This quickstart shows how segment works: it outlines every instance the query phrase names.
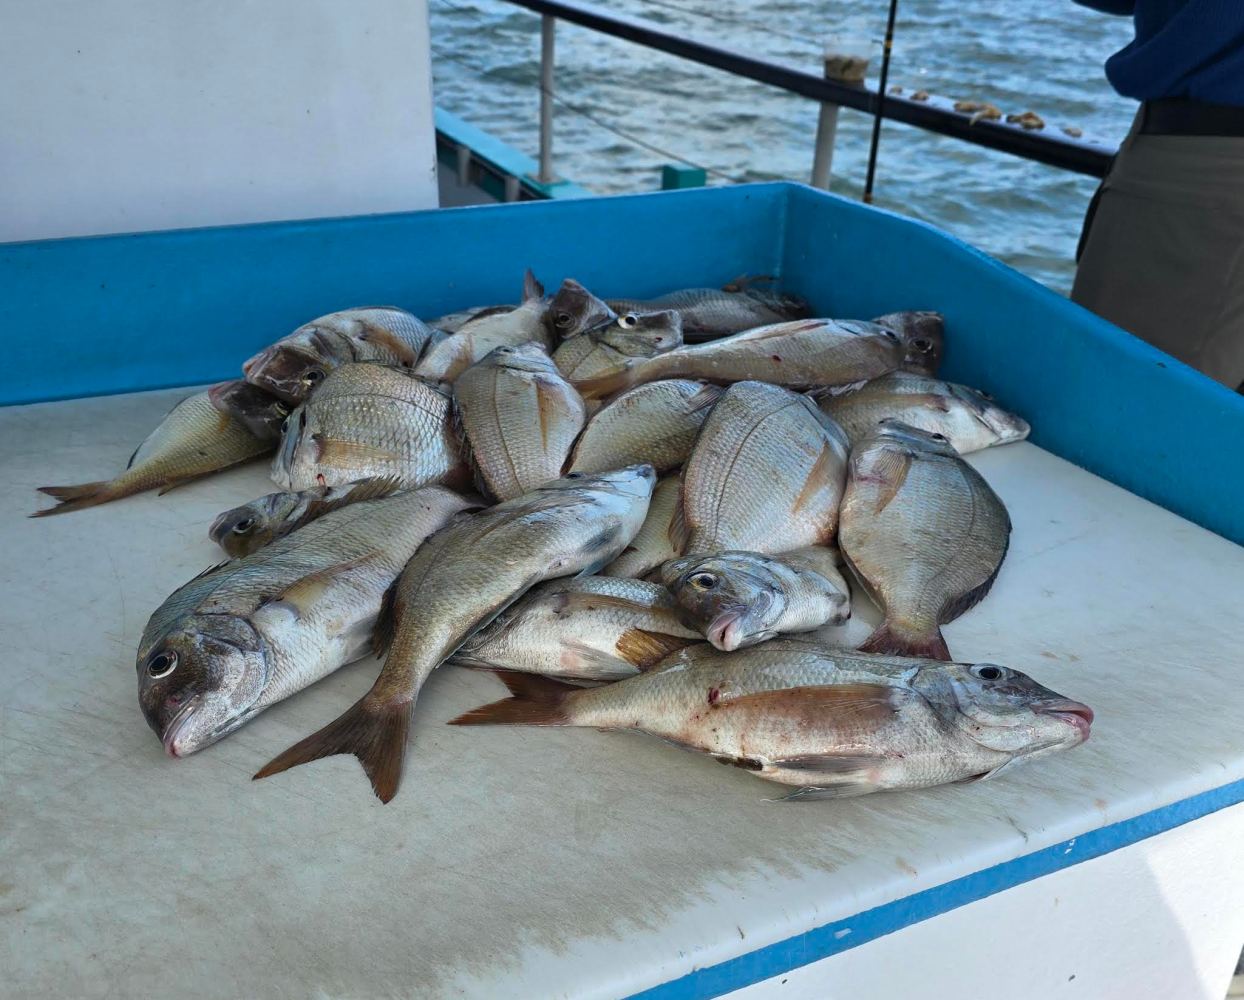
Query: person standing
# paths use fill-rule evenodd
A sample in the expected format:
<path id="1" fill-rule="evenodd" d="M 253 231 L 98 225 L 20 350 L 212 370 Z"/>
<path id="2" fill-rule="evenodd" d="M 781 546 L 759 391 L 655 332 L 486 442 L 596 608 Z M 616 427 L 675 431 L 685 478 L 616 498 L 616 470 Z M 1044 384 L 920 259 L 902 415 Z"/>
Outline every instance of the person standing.
<path id="1" fill-rule="evenodd" d="M 1085 7 L 1135 18 L 1135 39 L 1106 61 L 1106 76 L 1119 93 L 1142 102 L 1132 128 L 1089 208 L 1079 246 L 1073 300 L 1233 389 L 1244 391 L 1244 0 L 1074 0 Z"/>

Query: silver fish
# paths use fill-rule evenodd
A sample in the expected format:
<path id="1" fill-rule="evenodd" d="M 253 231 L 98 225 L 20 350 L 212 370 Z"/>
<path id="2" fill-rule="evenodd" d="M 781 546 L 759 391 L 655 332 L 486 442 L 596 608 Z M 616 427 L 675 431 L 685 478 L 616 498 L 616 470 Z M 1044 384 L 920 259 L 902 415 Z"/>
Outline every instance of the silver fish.
<path id="1" fill-rule="evenodd" d="M 1030 428 L 1027 422 L 997 405 L 986 395 L 968 387 L 906 372 L 894 372 L 876 379 L 853 391 L 821 399 L 819 408 L 838 422 L 853 443 L 863 440 L 883 419 L 895 419 L 924 431 L 945 436 L 961 455 L 992 446 L 1022 440 L 1028 436 Z"/>
<path id="2" fill-rule="evenodd" d="M 563 378 L 544 349 L 535 344 L 497 347 L 458 378 L 453 387 L 456 420 L 464 455 L 476 471 L 481 491 L 499 500 L 510 500 L 561 476 L 571 448 L 585 423 L 585 407 L 576 390 Z"/>
<path id="3" fill-rule="evenodd" d="M 137 654 L 139 701 L 143 713 L 170 755 L 183 756 L 213 743 L 265 709 L 368 652 L 382 597 L 425 538 L 470 504 L 446 489 L 434 487 L 358 503 L 334 512 L 248 556 L 211 569 L 173 593 L 152 616 L 144 632 Z"/>
<path id="4" fill-rule="evenodd" d="M 380 478 L 364 480 L 337 487 L 318 487 L 298 492 L 274 492 L 220 514 L 209 528 L 209 535 L 230 557 L 239 558 L 250 554 L 331 511 L 362 500 L 371 500 L 390 495 L 401 487 L 397 480 Z"/>
<path id="5" fill-rule="evenodd" d="M 525 276 L 523 300 L 519 306 L 506 312 L 487 312 L 467 322 L 455 333 L 441 341 L 430 349 L 415 368 L 416 374 L 431 381 L 453 382 L 461 373 L 500 346 L 516 346 L 532 341 L 547 349 L 552 348 L 552 339 L 546 328 L 548 305 L 543 288 L 529 270 Z"/>
<path id="6" fill-rule="evenodd" d="M 996 664 L 954 664 L 843 651 L 800 640 L 781 639 L 729 654 L 703 644 L 674 653 L 655 669 L 601 688 L 576 688 L 543 676 L 516 673 L 501 675 L 514 697 L 466 712 L 450 724 L 568 726 L 639 730 L 800 791 L 791 796 L 847 797 L 885 790 L 912 789 L 988 778 L 1021 759 L 1034 759 L 1079 745 L 1088 738 L 1094 713 L 1085 705 L 1058 694 L 1016 670 Z"/>
<path id="7" fill-rule="evenodd" d="M 851 457 L 847 489 L 842 503 L 839 546 L 850 569 L 884 613 L 884 621 L 860 648 L 866 651 L 952 659 L 940 629 L 979 602 L 992 587 L 1008 549 L 1011 523 L 1004 504 L 975 469 L 965 462 L 945 438 L 887 419 L 855 447 Z"/>
<path id="8" fill-rule="evenodd" d="M 315 394 L 292 413 L 280 448 L 272 464 L 272 479 L 284 489 L 297 491 L 320 486 L 338 486 L 364 478 L 392 477 L 408 489 L 435 483 L 462 487 L 470 482 L 470 473 L 460 456 L 451 421 L 451 398 L 447 389 L 428 383 L 404 369 L 367 363 L 343 365 L 333 370 Z"/>
<path id="9" fill-rule="evenodd" d="M 41 517 L 84 509 L 153 489 L 166 492 L 175 486 L 210 473 L 226 469 L 271 451 L 272 444 L 257 438 L 238 422 L 212 405 L 208 390 L 194 394 L 177 404 L 133 453 L 124 471 L 110 480 L 67 486 L 41 486 L 38 491 L 58 500 L 57 506 L 35 512 L 29 516 Z"/>
<path id="10" fill-rule="evenodd" d="M 370 306 L 344 310 L 317 318 L 248 360 L 242 368 L 248 382 L 294 404 L 302 402 L 335 367 L 349 363 L 370 360 L 412 368 L 428 348 L 442 337 L 437 331 L 406 311 L 394 306 Z"/>
<path id="11" fill-rule="evenodd" d="M 781 387 L 759 382 L 738 382 L 727 389 L 703 425 L 683 474 L 683 524 L 673 534 L 681 555 L 739 550 L 771 553 L 828 543 L 834 535 L 845 481 L 848 444 L 845 434 L 807 398 Z"/>
<path id="12" fill-rule="evenodd" d="M 640 529 L 618 557 L 599 572 L 603 575 L 613 577 L 638 578 L 643 577 L 680 553 L 674 549 L 673 530 L 676 514 L 681 520 L 682 485 L 680 475 L 674 474 L 661 479 L 654 488 L 647 515 Z"/>
<path id="13" fill-rule="evenodd" d="M 584 429 L 575 446 L 570 461 L 570 470 L 588 473 L 603 471 L 641 462 L 650 462 L 659 474 L 683 465 L 690 455 L 697 433 L 723 391 L 720 387 L 694 380 L 663 380 L 639 386 L 619 396 L 595 414 Z"/>
<path id="14" fill-rule="evenodd" d="M 460 646 L 452 662 L 462 665 L 533 672 L 561 678 L 595 681 L 619 680 L 651 667 L 673 651 L 703 640 L 703 635 L 680 622 L 678 609 L 667 589 L 657 584 L 637 580 L 591 576 L 551 581 L 534 589 Z"/>
<path id="15" fill-rule="evenodd" d="M 683 334 L 687 341 L 694 342 L 722 337 L 764 325 L 811 317 L 811 309 L 806 301 L 794 295 L 766 291 L 750 287 L 752 280 L 743 276 L 721 289 L 695 288 L 676 291 L 649 300 L 619 299 L 608 300 L 608 306 L 618 313 L 672 310 L 681 315 Z"/>
<path id="16" fill-rule="evenodd" d="M 852 320 L 807 319 L 760 327 L 705 343 L 686 346 L 649 358 L 630 359 L 622 370 L 586 378 L 571 378 L 585 399 L 604 398 L 646 382 L 675 377 L 694 378 L 720 383 L 754 380 L 801 389 L 840 387 L 878 377 L 899 367 L 906 349 L 898 334 L 877 324 Z"/>
<path id="17" fill-rule="evenodd" d="M 325 756 L 349 752 L 359 758 L 377 796 L 387 803 L 396 793 L 400 781 L 412 706 L 426 678 L 470 637 L 540 581 L 593 570 L 613 559 L 636 533 L 646 513 L 656 473 L 642 465 L 595 477 L 571 476 L 461 520 L 435 537 L 410 561 L 394 589 L 390 609 L 377 629 L 378 644 L 387 650 L 386 662 L 372 689 L 338 719 L 275 758 L 255 776 L 264 777 Z"/>
<path id="18" fill-rule="evenodd" d="M 850 592 L 835 563 L 834 554 L 827 548 L 814 547 L 772 557 L 753 552 L 726 552 L 673 559 L 662 568 L 662 580 L 683 609 L 687 623 L 700 630 L 714 647 L 727 652 L 762 642 L 781 634 L 805 632 L 845 622 L 850 616 Z"/>

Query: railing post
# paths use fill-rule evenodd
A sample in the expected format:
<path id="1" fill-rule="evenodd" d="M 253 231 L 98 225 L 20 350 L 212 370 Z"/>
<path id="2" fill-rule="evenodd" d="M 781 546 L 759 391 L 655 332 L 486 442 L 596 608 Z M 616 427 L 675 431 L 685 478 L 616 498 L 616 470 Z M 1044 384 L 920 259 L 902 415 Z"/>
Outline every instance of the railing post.
<path id="1" fill-rule="evenodd" d="M 811 186 L 824 190 L 829 190 L 832 161 L 840 106 L 832 103 L 822 103 L 820 107 L 811 180 Z M 830 45 L 825 49 L 824 62 L 824 77 L 862 90 L 869 61 L 867 57 L 840 53 Z"/>
<path id="2" fill-rule="evenodd" d="M 555 17 L 546 14 L 541 17 L 541 58 L 540 77 L 541 91 L 539 145 L 539 171 L 537 179 L 540 183 L 549 184 L 554 181 L 552 162 L 553 124 L 554 49 L 555 31 Z"/>

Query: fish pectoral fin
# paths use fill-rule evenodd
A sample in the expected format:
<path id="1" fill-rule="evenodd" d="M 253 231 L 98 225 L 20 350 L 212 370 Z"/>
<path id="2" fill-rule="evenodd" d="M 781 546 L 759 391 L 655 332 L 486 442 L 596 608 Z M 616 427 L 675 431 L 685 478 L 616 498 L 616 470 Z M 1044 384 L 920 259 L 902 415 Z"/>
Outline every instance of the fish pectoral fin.
<path id="1" fill-rule="evenodd" d="M 855 785 L 844 785 L 842 786 L 803 786 L 798 788 L 786 795 L 766 800 L 771 802 L 810 801 L 850 797 L 861 793 Z"/>
<path id="2" fill-rule="evenodd" d="M 714 704 L 716 709 L 723 710 L 795 713 L 801 717 L 826 716 L 836 724 L 843 725 L 873 726 L 890 720 L 899 709 L 905 694 L 899 689 L 884 685 L 857 683 L 851 684 L 805 686 L 733 696 L 723 691 Z"/>
<path id="3" fill-rule="evenodd" d="M 339 464 L 385 462 L 395 462 L 403 460 L 401 456 L 389 450 L 365 443 L 328 439 L 318 433 L 311 437 L 317 448 L 317 462 L 321 464 Z"/>
<path id="4" fill-rule="evenodd" d="M 690 540 L 690 528 L 687 520 L 683 495 L 680 487 L 679 495 L 676 500 L 667 533 L 668 539 L 674 552 L 678 555 L 684 554 Z"/>
<path id="5" fill-rule="evenodd" d="M 894 499 L 905 483 L 913 461 L 913 456 L 905 452 L 887 450 L 876 460 L 873 475 L 879 482 L 878 495 L 874 513 L 879 514 L 884 511 Z"/>
<path id="6" fill-rule="evenodd" d="M 889 762 L 890 758 L 882 754 L 829 754 L 812 754 L 773 759 L 771 763 L 774 768 L 784 770 L 816 772 L 828 776 L 832 776 L 836 780 L 867 780 L 865 776 L 874 769 Z"/>
<path id="7" fill-rule="evenodd" d="M 633 627 L 622 633 L 614 644 L 620 657 L 643 671 L 655 666 L 670 654 L 699 642 L 700 638 L 690 638 L 657 632 L 637 627 Z"/>
<path id="8" fill-rule="evenodd" d="M 268 601 L 264 602 L 264 606 L 283 605 L 292 608 L 298 617 L 306 617 L 312 610 L 316 604 L 340 577 L 342 573 L 358 568 L 383 557 L 383 552 L 373 551 L 357 558 L 320 569 L 298 579 Z"/>

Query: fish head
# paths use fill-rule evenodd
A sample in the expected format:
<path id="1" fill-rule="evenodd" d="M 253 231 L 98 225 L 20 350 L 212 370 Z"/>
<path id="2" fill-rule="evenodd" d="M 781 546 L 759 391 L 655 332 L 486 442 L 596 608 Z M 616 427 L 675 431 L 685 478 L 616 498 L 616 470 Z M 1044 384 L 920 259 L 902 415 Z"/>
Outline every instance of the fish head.
<path id="1" fill-rule="evenodd" d="M 237 558 L 247 555 L 268 544 L 275 536 L 277 527 L 296 507 L 299 498 L 294 493 L 273 493 L 241 506 L 225 511 L 216 518 L 209 529 L 209 537 L 231 556 Z"/>
<path id="2" fill-rule="evenodd" d="M 1023 419 L 999 406 L 987 393 L 957 384 L 950 384 L 951 395 L 962 404 L 989 438 L 991 444 L 1002 444 L 1025 439 L 1030 431 L 1030 425 Z"/>
<path id="3" fill-rule="evenodd" d="M 902 370 L 934 377 L 940 367 L 944 350 L 944 318 L 940 313 L 932 311 L 900 311 L 877 317 L 873 322 L 892 330 L 900 336 L 905 346 Z"/>
<path id="4" fill-rule="evenodd" d="M 564 340 L 609 324 L 617 318 L 616 314 L 605 302 L 594 295 L 578 282 L 572 279 L 566 279 L 551 300 L 546 316 L 546 321 L 549 331 L 553 336 Z"/>
<path id="5" fill-rule="evenodd" d="M 268 348 L 246 362 L 243 369 L 247 382 L 271 393 L 290 403 L 298 404 L 304 401 L 336 365 L 295 344 L 279 343 Z"/>
<path id="6" fill-rule="evenodd" d="M 164 635 L 154 646 L 142 652 L 137 661 L 139 700 L 145 718 L 171 756 L 179 757 L 204 748 L 238 727 L 256 711 L 255 706 L 268 680 L 268 667 L 261 638 L 248 620 L 232 615 L 196 615 L 183 620 L 176 629 Z"/>
<path id="7" fill-rule="evenodd" d="M 1022 672 L 992 663 L 939 665 L 955 706 L 953 722 L 960 731 L 985 748 L 1017 757 L 1029 757 L 1075 746 L 1088 739 L 1093 718 L 1093 711 L 1082 703 L 1067 698 L 1043 686 Z"/>
<path id="8" fill-rule="evenodd" d="M 683 338 L 681 314 L 673 310 L 641 313 L 631 312 L 618 316 L 612 324 L 596 332 L 597 339 L 628 356 L 652 356 L 682 346 Z"/>
<path id="9" fill-rule="evenodd" d="M 313 432 L 308 430 L 310 418 L 307 406 L 303 404 L 295 408 L 291 413 L 285 424 L 280 444 L 273 458 L 271 475 L 274 482 L 287 488 L 291 487 L 299 463 L 305 464 L 307 460 L 306 449 L 299 450 L 299 446 L 304 439 L 310 441 Z"/>
<path id="10" fill-rule="evenodd" d="M 263 441 L 278 441 L 281 435 L 282 428 L 292 409 L 291 404 L 262 388 L 242 380 L 235 380 L 214 385 L 208 392 L 208 399 L 216 409 L 231 416 L 257 438 Z"/>
<path id="11" fill-rule="evenodd" d="M 952 457 L 959 455 L 945 434 L 923 430 L 896 419 L 887 418 L 880 421 L 869 437 L 912 453 L 934 454 Z"/>
<path id="12" fill-rule="evenodd" d="M 726 652 L 762 642 L 778 634 L 778 625 L 788 606 L 792 571 L 781 563 L 754 552 L 725 552 L 709 555 L 695 555 L 669 561 L 661 569 L 662 580 L 684 612 L 687 625 L 702 631 L 714 647 Z"/>

